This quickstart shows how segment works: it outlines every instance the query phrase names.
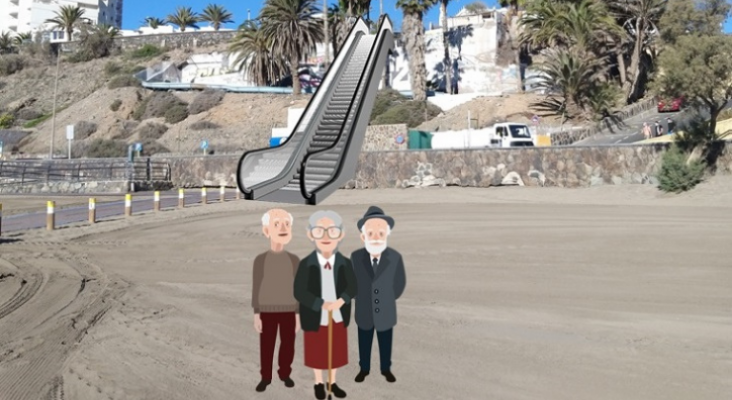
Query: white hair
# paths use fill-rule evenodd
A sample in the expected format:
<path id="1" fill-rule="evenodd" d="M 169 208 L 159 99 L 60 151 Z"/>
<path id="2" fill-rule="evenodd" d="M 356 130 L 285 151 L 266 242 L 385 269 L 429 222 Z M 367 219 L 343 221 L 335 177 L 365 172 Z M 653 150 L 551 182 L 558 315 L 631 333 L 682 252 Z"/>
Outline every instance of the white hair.
<path id="1" fill-rule="evenodd" d="M 328 210 L 323 211 L 317 211 L 310 216 L 309 221 L 309 225 L 308 230 L 314 228 L 318 222 L 322 219 L 326 218 L 332 220 L 336 227 L 340 228 L 343 231 L 342 219 L 340 215 L 334 211 Z"/>
<path id="2" fill-rule="evenodd" d="M 387 223 L 386 230 L 386 236 L 389 236 L 391 232 L 391 228 Z M 363 236 L 366 236 L 366 228 L 365 224 L 364 224 L 361 229 L 361 233 L 365 235 Z"/>
<path id="3" fill-rule="evenodd" d="M 270 220 L 270 211 L 266 211 L 262 217 L 262 225 L 265 226 L 269 226 Z M 294 222 L 294 220 L 292 215 L 288 212 L 288 215 L 290 220 L 291 226 Z"/>

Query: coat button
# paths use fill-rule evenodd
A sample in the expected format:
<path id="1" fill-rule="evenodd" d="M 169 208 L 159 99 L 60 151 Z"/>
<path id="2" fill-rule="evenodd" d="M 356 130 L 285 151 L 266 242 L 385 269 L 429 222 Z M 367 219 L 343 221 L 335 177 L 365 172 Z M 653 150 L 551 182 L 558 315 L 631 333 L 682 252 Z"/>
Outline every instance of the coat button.
<path id="1" fill-rule="evenodd" d="M 380 290 L 376 289 L 374 291 L 375 294 L 378 294 L 380 292 L 378 291 Z"/>
<path id="2" fill-rule="evenodd" d="M 376 308 L 375 311 L 377 313 L 379 313 L 380 309 L 378 308 Z"/>
<path id="3" fill-rule="evenodd" d="M 374 303 L 375 302 L 377 304 L 379 304 L 379 299 L 375 299 Z"/>

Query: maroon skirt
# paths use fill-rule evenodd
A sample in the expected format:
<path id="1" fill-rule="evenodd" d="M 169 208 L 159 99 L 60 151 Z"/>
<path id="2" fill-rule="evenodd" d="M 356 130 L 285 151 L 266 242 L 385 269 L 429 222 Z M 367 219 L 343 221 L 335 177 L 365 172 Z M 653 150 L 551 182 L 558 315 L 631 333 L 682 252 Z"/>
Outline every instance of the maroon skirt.
<path id="1" fill-rule="evenodd" d="M 304 331 L 304 358 L 305 366 L 313 369 L 328 370 L 328 326 L 320 326 L 318 331 Z M 348 365 L 347 330 L 343 323 L 337 323 L 333 322 L 332 343 L 332 357 L 331 368 L 336 369 Z"/>

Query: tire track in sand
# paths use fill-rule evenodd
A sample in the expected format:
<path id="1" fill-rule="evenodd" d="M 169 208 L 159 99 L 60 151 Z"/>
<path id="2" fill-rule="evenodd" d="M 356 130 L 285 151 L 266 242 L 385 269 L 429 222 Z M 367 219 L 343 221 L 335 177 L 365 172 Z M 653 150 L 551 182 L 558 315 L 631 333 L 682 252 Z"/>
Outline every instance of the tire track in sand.
<path id="1" fill-rule="evenodd" d="M 36 295 L 43 284 L 44 280 L 43 275 L 39 270 L 25 263 L 19 262 L 13 262 L 20 272 L 21 286 L 10 299 L 0 306 L 0 320 L 4 318 L 20 308 L 34 296 Z M 26 264 L 22 267 L 18 266 L 21 264 Z"/>
<path id="2" fill-rule="evenodd" d="M 75 275 L 75 280 L 65 280 L 69 282 L 77 282 L 80 278 L 84 284 L 84 290 L 79 290 L 78 284 L 69 285 L 64 290 L 73 291 L 75 296 L 71 303 L 56 310 L 53 316 L 39 325 L 31 318 L 20 318 L 24 312 L 31 314 L 38 308 L 48 306 L 48 302 L 54 300 L 43 297 L 53 296 L 43 287 L 49 287 L 54 283 L 43 280 L 43 276 L 38 265 L 32 265 L 33 260 L 23 261 L 13 260 L 13 265 L 25 274 L 34 274 L 41 277 L 34 294 L 29 295 L 32 291 L 26 290 L 4 304 L 5 317 L 0 320 L 0 324 L 8 323 L 27 324 L 29 328 L 15 327 L 16 336 L 9 338 L 8 344 L 0 352 L 7 355 L 0 362 L 4 373 L 0 377 L 0 392 L 3 400 L 46 399 L 60 400 L 64 398 L 63 380 L 61 376 L 66 360 L 88 333 L 104 316 L 125 290 L 126 284 L 118 282 L 112 283 L 99 267 L 91 263 L 83 256 L 74 257 L 60 251 L 53 260 L 46 259 L 43 263 L 54 262 L 54 268 L 68 271 L 66 275 Z"/>

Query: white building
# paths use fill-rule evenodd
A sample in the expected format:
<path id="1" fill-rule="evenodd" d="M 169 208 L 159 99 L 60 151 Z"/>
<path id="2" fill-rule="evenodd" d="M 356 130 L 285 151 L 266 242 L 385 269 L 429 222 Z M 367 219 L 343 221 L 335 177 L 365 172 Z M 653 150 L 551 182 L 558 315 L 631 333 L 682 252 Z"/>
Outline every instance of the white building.
<path id="1" fill-rule="evenodd" d="M 45 21 L 56 17 L 56 13 L 62 6 L 78 6 L 85 11 L 82 17 L 92 24 L 105 24 L 121 28 L 122 22 L 123 0 L 78 0 L 74 1 L 68 0 L 0 0 L 0 31 L 14 34 L 52 30 L 51 24 L 46 23 Z M 65 36 L 65 32 L 52 32 L 51 41 L 68 40 Z"/>

